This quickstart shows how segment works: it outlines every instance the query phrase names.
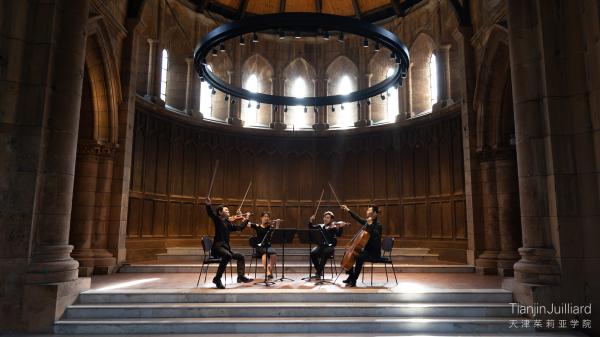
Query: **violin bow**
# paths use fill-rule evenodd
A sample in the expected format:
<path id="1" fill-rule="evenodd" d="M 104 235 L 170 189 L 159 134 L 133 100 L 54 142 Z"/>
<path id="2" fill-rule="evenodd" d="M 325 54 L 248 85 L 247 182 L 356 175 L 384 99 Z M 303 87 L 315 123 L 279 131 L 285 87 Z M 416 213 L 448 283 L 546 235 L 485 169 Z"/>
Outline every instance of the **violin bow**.
<path id="1" fill-rule="evenodd" d="M 333 187 L 329 181 L 328 184 L 339 206 L 341 207 L 341 203 Z"/>
<path id="2" fill-rule="evenodd" d="M 324 189 L 323 187 L 321 195 L 315 210 L 314 215 L 316 216 L 322 200 L 324 193 Z"/>
<path id="3" fill-rule="evenodd" d="M 214 182 L 218 168 L 219 164 L 219 160 L 217 159 L 216 159 L 215 165 L 212 176 L 208 192 L 207 197 L 207 198 L 211 198 L 210 197 L 214 183 Z"/>
<path id="4" fill-rule="evenodd" d="M 247 188 L 241 203 L 237 211 L 237 213 L 241 212 L 242 207 L 244 203 L 248 193 L 252 185 L 252 181 L 251 180 Z"/>

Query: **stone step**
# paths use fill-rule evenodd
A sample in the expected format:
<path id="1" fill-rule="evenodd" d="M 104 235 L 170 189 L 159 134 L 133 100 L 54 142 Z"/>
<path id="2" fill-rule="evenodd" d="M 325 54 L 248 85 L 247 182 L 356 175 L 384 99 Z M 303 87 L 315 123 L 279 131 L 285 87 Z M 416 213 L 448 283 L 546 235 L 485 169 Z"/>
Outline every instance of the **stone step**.
<path id="1" fill-rule="evenodd" d="M 512 293 L 502 289 L 440 289 L 404 292 L 392 289 L 345 288 L 338 292 L 312 292 L 292 291 L 288 289 L 268 289 L 252 287 L 251 288 L 218 290 L 214 289 L 149 289 L 91 290 L 81 293 L 76 304 L 120 304 L 143 303 L 178 303 L 182 304 L 191 303 L 255 303 L 264 304 L 266 297 L 272 303 L 310 303 L 314 302 L 323 303 L 339 303 L 343 302 L 364 303 L 493 303 L 509 303 L 513 301 Z"/>
<path id="2" fill-rule="evenodd" d="M 299 318 L 291 317 L 252 317 L 182 318 L 102 319 L 60 320 L 55 323 L 55 333 L 62 334 L 98 334 L 102 333 L 141 334 L 174 333 L 261 333 L 265 334 L 278 333 L 398 333 L 410 332 L 419 333 L 443 332 L 464 333 L 514 332 L 515 329 L 510 329 L 511 318 L 500 317 L 422 317 L 418 318 L 366 317 L 317 317 L 312 316 Z M 534 330 L 521 328 L 517 332 L 522 333 L 526 331 L 534 332 Z"/>
<path id="3" fill-rule="evenodd" d="M 328 302 L 296 302 L 274 303 L 270 300 L 263 303 L 143 303 L 107 304 L 79 304 L 68 306 L 63 319 L 161 318 L 228 317 L 289 317 L 322 316 L 340 317 L 347 316 L 376 317 L 442 317 L 446 316 L 465 317 L 482 317 L 486 316 L 507 317 L 516 317 L 512 312 L 510 304 L 506 303 L 375 303 L 365 302 L 361 303 L 351 302 L 332 303 Z"/>
<path id="4" fill-rule="evenodd" d="M 136 263 L 123 265 L 118 272 L 127 273 L 200 273 L 201 263 L 187 263 L 184 261 L 180 263 L 175 262 L 171 263 Z M 438 264 L 396 264 L 395 262 L 394 266 L 397 273 L 471 273 L 475 272 L 474 266 L 470 265 Z M 308 262 L 292 262 L 288 263 L 286 255 L 285 274 L 298 273 L 308 273 Z M 373 268 L 375 273 L 384 273 L 384 265 L 380 264 L 375 264 Z M 215 263 L 208 266 L 209 273 L 214 273 L 218 267 Z M 248 258 L 246 266 L 246 273 L 254 272 L 254 264 L 251 271 Z M 326 268 L 326 273 L 331 273 L 331 268 L 328 262 Z M 367 262 L 364 269 L 370 271 L 371 266 Z M 338 259 L 337 271 L 341 272 Z M 281 265 L 278 260 L 278 270 L 281 271 Z M 388 272 L 391 272 L 391 266 L 387 265 Z M 259 264 L 258 273 L 260 273 L 262 266 Z M 235 260 L 234 262 L 234 270 L 235 268 Z"/>

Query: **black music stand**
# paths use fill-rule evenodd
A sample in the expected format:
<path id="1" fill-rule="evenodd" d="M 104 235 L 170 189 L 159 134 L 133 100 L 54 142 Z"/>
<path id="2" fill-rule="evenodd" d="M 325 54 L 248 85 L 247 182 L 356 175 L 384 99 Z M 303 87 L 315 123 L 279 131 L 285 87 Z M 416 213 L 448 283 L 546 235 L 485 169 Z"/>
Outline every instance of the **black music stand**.
<path id="1" fill-rule="evenodd" d="M 272 243 L 272 237 L 275 231 L 275 229 L 271 227 L 265 235 L 263 239 L 260 243 L 258 243 L 257 247 L 261 247 L 266 246 L 266 265 L 264 269 L 265 270 L 264 281 L 262 282 L 256 282 L 259 284 L 263 284 L 268 287 L 275 284 L 276 283 L 272 281 L 268 281 L 267 275 L 267 271 L 269 264 L 270 256 L 268 252 L 268 246 L 269 248 L 271 241 Z"/>
<path id="2" fill-rule="evenodd" d="M 324 241 L 325 239 L 321 229 L 298 229 L 297 231 L 300 242 L 305 244 L 309 244 L 309 252 L 308 256 L 309 268 L 309 276 L 301 279 L 304 280 L 309 281 L 314 279 L 312 273 L 312 263 L 310 254 L 312 250 L 313 245 L 320 245 L 325 244 Z"/>
<path id="3" fill-rule="evenodd" d="M 285 243 L 291 243 L 296 232 L 296 229 L 275 229 L 271 238 L 271 244 L 282 244 L 282 269 L 281 278 L 274 280 L 277 281 L 282 281 L 287 280 L 294 281 L 294 279 L 288 278 L 285 277 Z"/>

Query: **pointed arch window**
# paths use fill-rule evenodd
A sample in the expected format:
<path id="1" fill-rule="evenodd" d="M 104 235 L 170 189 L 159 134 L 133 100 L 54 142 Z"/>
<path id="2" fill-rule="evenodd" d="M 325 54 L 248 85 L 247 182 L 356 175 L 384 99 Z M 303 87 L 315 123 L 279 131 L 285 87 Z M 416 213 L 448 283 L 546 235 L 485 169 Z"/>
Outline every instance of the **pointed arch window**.
<path id="1" fill-rule="evenodd" d="M 399 113 L 398 89 L 393 87 L 387 90 L 388 99 L 386 101 L 386 113 L 385 122 L 394 122 L 397 114 Z M 394 68 L 391 67 L 387 69 L 386 77 L 392 76 L 395 72 Z"/>
<path id="2" fill-rule="evenodd" d="M 160 98 L 164 101 L 166 101 L 167 86 L 168 68 L 169 57 L 168 52 L 166 49 L 162 49 L 161 67 L 160 88 Z"/>
<path id="3" fill-rule="evenodd" d="M 258 104 L 256 101 L 248 101 L 244 100 L 242 104 L 243 104 L 243 115 L 242 119 L 244 120 L 246 125 L 257 125 L 257 116 L 259 109 L 257 108 Z M 256 93 L 260 92 L 260 84 L 258 78 L 256 74 L 251 74 L 246 80 L 244 84 L 244 89 Z"/>
<path id="4" fill-rule="evenodd" d="M 304 110 L 305 107 L 299 106 L 291 107 L 292 113 L 292 121 L 293 127 L 301 128 L 307 126 L 306 118 L 306 114 Z M 292 85 L 291 92 L 292 96 L 299 98 L 307 97 L 306 96 L 308 92 L 308 88 L 305 80 L 301 77 L 297 77 L 294 81 Z"/>
<path id="5" fill-rule="evenodd" d="M 207 81 L 202 81 L 200 87 L 200 111 L 204 116 L 213 117 L 212 110 L 212 99 L 213 97 L 211 93 L 211 89 Z M 212 66 L 208 64 L 207 68 L 212 72 Z"/>
<path id="6" fill-rule="evenodd" d="M 430 58 L 429 65 L 429 75 L 430 93 L 431 105 L 435 104 L 437 101 L 438 96 L 438 92 L 437 87 L 438 89 L 437 68 L 436 57 L 434 53 L 432 53 Z"/>
<path id="7" fill-rule="evenodd" d="M 337 113 L 337 125 L 341 127 L 348 127 L 353 125 L 355 117 L 352 109 L 347 109 L 343 110 L 339 109 Z M 336 95 L 347 95 L 354 91 L 353 85 L 352 81 L 348 75 L 343 75 L 339 80 L 337 87 Z M 348 105 L 353 106 L 352 103 Z"/>

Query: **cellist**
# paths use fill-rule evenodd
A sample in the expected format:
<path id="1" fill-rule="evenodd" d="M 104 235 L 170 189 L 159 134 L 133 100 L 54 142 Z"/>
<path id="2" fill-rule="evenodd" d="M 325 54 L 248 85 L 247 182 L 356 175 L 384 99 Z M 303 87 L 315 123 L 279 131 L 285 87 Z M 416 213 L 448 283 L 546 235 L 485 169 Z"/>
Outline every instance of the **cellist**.
<path id="1" fill-rule="evenodd" d="M 349 277 L 343 281 L 348 287 L 356 287 L 356 281 L 362 269 L 365 259 L 375 259 L 381 257 L 381 233 L 382 226 L 378 219 L 379 208 L 375 205 L 369 206 L 366 211 L 366 219 L 361 218 L 358 214 L 351 210 L 345 205 L 341 205 L 342 210 L 348 212 L 356 221 L 360 223 L 363 227 L 370 235 L 368 242 L 366 244 L 364 249 L 356 259 L 354 267 L 348 271 Z"/>

